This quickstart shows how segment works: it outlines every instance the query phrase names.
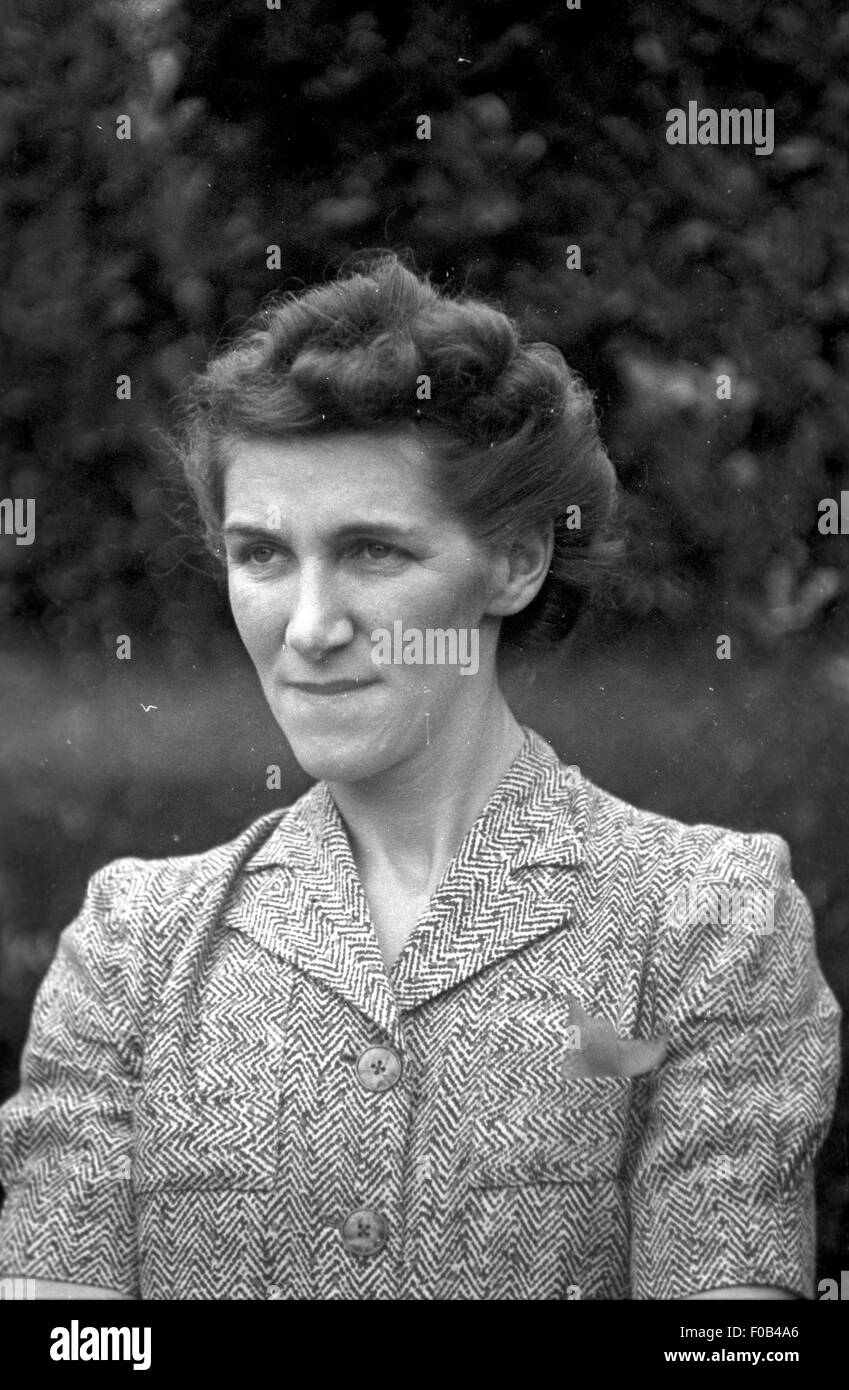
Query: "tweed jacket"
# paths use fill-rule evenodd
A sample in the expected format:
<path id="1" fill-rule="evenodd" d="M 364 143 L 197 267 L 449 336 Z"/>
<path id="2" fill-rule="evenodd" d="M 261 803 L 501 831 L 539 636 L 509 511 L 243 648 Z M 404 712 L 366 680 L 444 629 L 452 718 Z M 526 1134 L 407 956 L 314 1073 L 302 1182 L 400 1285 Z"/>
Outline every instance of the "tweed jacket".
<path id="1" fill-rule="evenodd" d="M 94 875 L 81 913 L 65 931 L 35 1004 L 18 1093 L 0 1110 L 0 1175 L 8 1193 L 0 1224 L 0 1272 L 103 1286 L 146 1299 L 672 1299 L 713 1287 L 757 1283 L 813 1294 L 813 1159 L 829 1124 L 837 1080 L 837 1006 L 815 960 L 810 909 L 791 877 L 786 844 L 774 834 L 747 835 L 645 813 L 596 788 L 529 729 L 521 752 L 470 830 L 390 973 L 384 968 L 339 812 L 321 782 L 289 808 L 268 813 L 229 845 L 189 857 L 116 861 Z M 770 914 L 740 917 L 747 893 L 770 901 Z M 733 912 L 715 910 L 716 888 L 730 887 Z"/>

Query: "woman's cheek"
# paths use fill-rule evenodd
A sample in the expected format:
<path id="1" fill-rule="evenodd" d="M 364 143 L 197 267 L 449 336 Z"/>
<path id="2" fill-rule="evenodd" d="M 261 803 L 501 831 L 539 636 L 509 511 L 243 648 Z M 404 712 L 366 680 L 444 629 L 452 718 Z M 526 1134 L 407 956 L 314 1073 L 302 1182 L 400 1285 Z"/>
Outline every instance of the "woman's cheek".
<path id="1" fill-rule="evenodd" d="M 391 618 L 401 618 L 405 626 L 422 630 L 467 626 L 469 617 L 482 612 L 484 588 L 482 584 L 464 575 L 448 576 L 440 575 L 435 582 L 420 581 L 416 584 L 399 585 L 393 594 L 384 594 L 384 614 Z"/>
<path id="2" fill-rule="evenodd" d="M 229 587 L 230 605 L 238 632 L 251 655 L 257 660 L 264 651 L 274 649 L 282 642 L 285 628 L 283 596 L 278 593 L 274 594 L 270 585 L 258 585 L 238 573 L 230 576 Z"/>

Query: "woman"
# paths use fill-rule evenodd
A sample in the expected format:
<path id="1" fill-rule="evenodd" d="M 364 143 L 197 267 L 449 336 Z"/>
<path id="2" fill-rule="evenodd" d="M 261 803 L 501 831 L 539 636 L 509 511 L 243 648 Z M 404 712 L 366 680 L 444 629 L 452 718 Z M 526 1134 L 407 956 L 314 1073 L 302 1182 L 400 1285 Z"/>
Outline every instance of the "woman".
<path id="1" fill-rule="evenodd" d="M 644 814 L 596 788 L 513 716 L 499 685 L 499 662 L 564 639 L 606 559 L 616 486 L 587 393 L 552 346 L 521 343 L 508 317 L 471 297 L 449 299 L 384 255 L 364 272 L 273 305 L 197 381 L 183 454 L 213 549 L 225 556 L 233 615 L 280 729 L 315 786 L 291 808 L 264 816 L 231 844 L 191 857 L 113 863 L 97 873 L 36 1000 L 19 1093 L 3 1109 L 1 1267 L 54 1296 L 68 1285 L 89 1297 L 348 1299 L 788 1298 L 813 1292 L 813 1159 L 829 1123 L 836 1082 L 838 1009 L 816 963 L 809 908 L 792 879 L 784 841 Z"/>

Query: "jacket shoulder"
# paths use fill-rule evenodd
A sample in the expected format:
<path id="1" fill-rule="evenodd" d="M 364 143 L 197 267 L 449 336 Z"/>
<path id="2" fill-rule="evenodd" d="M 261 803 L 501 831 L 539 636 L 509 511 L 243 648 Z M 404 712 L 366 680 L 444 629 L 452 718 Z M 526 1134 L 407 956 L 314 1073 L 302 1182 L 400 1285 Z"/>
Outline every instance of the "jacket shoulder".
<path id="1" fill-rule="evenodd" d="M 707 822 L 685 822 L 670 816 L 639 808 L 585 780 L 589 805 L 586 842 L 588 853 L 609 853 L 613 847 L 633 858 L 648 877 L 668 886 L 697 873 L 701 877 L 723 878 L 741 873 L 764 879 L 785 878 L 790 874 L 790 856 L 787 844 L 781 836 L 768 832 L 743 832 Z"/>
<path id="2" fill-rule="evenodd" d="M 226 888 L 244 865 L 265 846 L 273 834 L 287 828 L 297 830 L 312 793 L 308 792 L 291 805 L 268 812 L 253 822 L 232 840 L 198 853 L 158 858 L 126 857 L 110 861 L 94 873 L 89 881 L 86 903 L 94 913 L 107 913 L 111 919 L 119 918 L 127 922 L 135 918 L 145 918 L 147 930 L 154 930 L 170 916 L 172 910 Z"/>

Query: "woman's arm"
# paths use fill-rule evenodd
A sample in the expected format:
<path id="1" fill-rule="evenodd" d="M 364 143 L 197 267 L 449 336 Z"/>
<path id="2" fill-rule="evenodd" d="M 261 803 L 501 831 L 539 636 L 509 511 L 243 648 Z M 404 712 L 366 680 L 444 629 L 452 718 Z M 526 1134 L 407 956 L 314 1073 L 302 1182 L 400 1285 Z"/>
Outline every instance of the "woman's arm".
<path id="1" fill-rule="evenodd" d="M 839 1010 L 817 964 L 811 909 L 793 880 L 787 846 L 778 836 L 718 833 L 707 827 L 693 827 L 668 862 L 668 898 L 660 916 L 650 975 L 655 1005 L 649 1029 L 669 1039 L 665 1062 L 646 1079 L 629 1176 L 633 1297 L 656 1299 L 785 1299 L 812 1296 L 815 1266 L 814 1160 L 832 1116 L 839 1064 L 838 1036 Z"/>
<path id="2" fill-rule="evenodd" d="M 141 1030 L 133 980 L 139 969 L 124 907 L 126 896 L 140 878 L 134 860 L 111 864 L 93 876 L 80 914 L 61 936 L 56 957 L 38 991 L 22 1060 L 20 1089 L 0 1110 L 0 1176 L 6 1193 L 0 1220 L 0 1266 L 35 1282 L 38 1297 L 118 1297 L 132 1297 L 137 1288 L 135 1221 L 131 1182 L 133 1097 L 141 1058 Z"/>

